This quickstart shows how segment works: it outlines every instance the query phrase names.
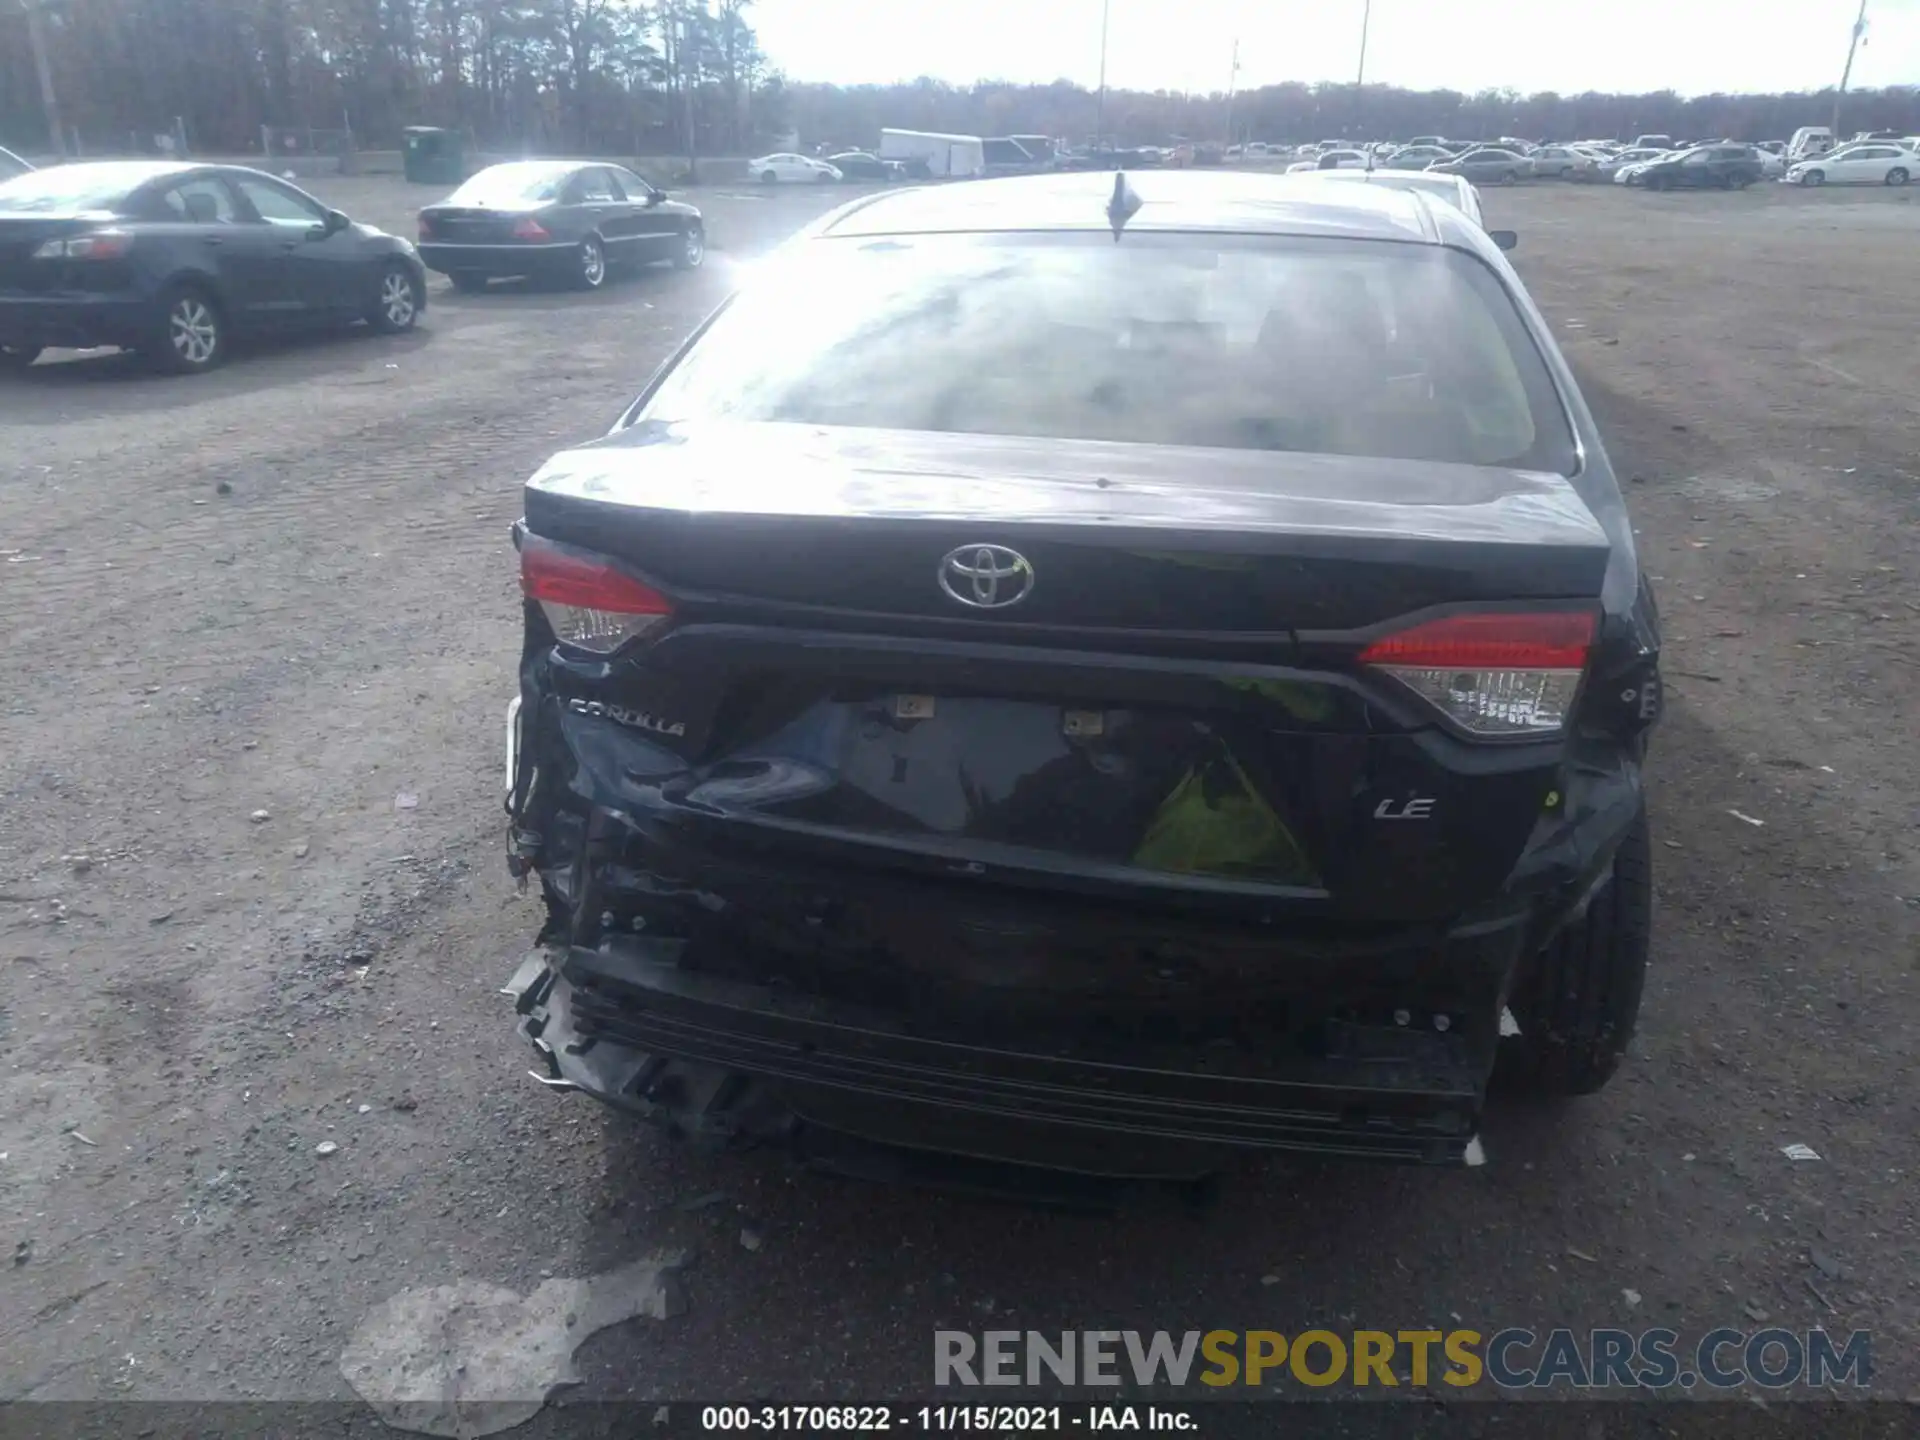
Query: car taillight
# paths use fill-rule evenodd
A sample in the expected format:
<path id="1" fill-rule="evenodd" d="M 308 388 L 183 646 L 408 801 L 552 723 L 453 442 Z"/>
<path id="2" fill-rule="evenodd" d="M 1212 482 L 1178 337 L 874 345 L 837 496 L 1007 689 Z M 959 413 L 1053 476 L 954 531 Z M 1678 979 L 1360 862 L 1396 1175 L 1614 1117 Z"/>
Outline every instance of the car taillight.
<path id="1" fill-rule="evenodd" d="M 530 217 L 523 217 L 515 223 L 512 233 L 515 239 L 538 242 L 549 240 L 552 234 L 536 220 Z"/>
<path id="2" fill-rule="evenodd" d="M 539 603 L 558 640 L 597 654 L 609 654 L 630 641 L 668 623 L 673 611 L 668 598 L 618 568 L 605 558 L 525 534 L 520 548 L 522 592 Z"/>
<path id="3" fill-rule="evenodd" d="M 34 250 L 34 258 L 46 259 L 112 260 L 124 257 L 132 247 L 133 237 L 128 231 L 109 229 L 65 239 L 49 240 Z"/>
<path id="4" fill-rule="evenodd" d="M 422 211 L 417 218 L 417 229 L 418 239 L 422 241 L 430 241 L 433 237 L 433 222 L 431 217 Z"/>
<path id="5" fill-rule="evenodd" d="M 1372 642 L 1361 654 L 1360 662 L 1392 676 L 1472 734 L 1491 737 L 1539 735 L 1562 729 L 1585 670 L 1596 624 L 1592 612 L 1569 612 L 1464 614 L 1426 622 Z"/>

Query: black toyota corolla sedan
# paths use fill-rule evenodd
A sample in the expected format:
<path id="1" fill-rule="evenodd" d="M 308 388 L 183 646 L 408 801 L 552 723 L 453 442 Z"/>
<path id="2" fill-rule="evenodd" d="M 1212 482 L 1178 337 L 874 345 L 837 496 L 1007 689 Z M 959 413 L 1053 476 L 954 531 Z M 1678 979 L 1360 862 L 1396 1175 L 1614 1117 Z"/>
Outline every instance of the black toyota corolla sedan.
<path id="1" fill-rule="evenodd" d="M 354 221 L 279 178 L 246 167 L 159 162 L 101 162 L 54 166 L 0 183 L 0 364 L 17 370 L 31 364 L 44 348 L 112 345 L 135 350 L 162 370 L 201 372 L 224 360 L 232 336 L 364 320 L 377 331 L 410 330 L 427 307 L 425 274 L 410 242 Z"/>
<path id="2" fill-rule="evenodd" d="M 706 1138 L 783 1139 L 820 1164 L 1194 1178 L 1243 1153 L 1282 1149 L 1471 1165 L 1491 1077 L 1543 1094 L 1595 1091 L 1613 1074 L 1633 1031 L 1648 954 L 1651 877 L 1641 761 L 1661 703 L 1658 620 L 1614 473 L 1572 373 L 1496 242 L 1452 206 L 1423 194 L 1247 175 L 1154 172 L 1139 176 L 1061 175 L 881 194 L 842 208 L 779 254 L 654 378 L 611 435 L 556 456 L 527 483 L 517 536 L 526 632 L 508 734 L 509 868 L 539 881 L 549 918 L 510 987 L 544 1077 Z"/>
<path id="3" fill-rule="evenodd" d="M 494 165 L 467 180 L 451 197 L 419 212 L 419 250 L 427 267 L 448 275 L 459 290 L 478 291 L 496 277 L 536 277 L 593 289 L 601 288 L 613 268 L 665 261 L 685 270 L 701 265 L 705 251 L 704 225 L 696 207 L 674 200 L 629 169 L 602 163 L 530 161 Z"/>

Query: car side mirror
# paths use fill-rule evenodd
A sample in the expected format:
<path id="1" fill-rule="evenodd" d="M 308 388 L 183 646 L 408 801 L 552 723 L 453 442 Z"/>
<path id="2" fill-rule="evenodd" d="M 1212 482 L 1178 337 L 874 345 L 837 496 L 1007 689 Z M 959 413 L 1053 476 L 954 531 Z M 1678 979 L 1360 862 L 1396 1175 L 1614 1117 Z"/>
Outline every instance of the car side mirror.
<path id="1" fill-rule="evenodd" d="M 1503 251 L 1511 251 L 1517 248 L 1519 238 L 1516 231 L 1509 230 L 1494 230 L 1487 233 L 1499 249 Z"/>
<path id="2" fill-rule="evenodd" d="M 649 187 L 646 203 L 650 206 L 657 205 L 663 202 L 667 197 L 667 191 L 658 187 Z"/>
<path id="3" fill-rule="evenodd" d="M 335 209 L 331 209 L 327 211 L 323 225 L 323 233 L 329 236 L 343 231 L 349 227 L 351 223 L 350 218 L 342 211 Z"/>

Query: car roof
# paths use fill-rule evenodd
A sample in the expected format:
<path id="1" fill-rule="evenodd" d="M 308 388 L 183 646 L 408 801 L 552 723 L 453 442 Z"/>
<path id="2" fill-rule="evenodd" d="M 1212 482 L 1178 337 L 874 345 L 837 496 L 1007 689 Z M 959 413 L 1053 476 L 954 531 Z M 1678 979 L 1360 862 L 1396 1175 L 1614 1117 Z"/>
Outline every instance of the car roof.
<path id="1" fill-rule="evenodd" d="M 1493 247 L 1454 207 L 1403 189 L 1351 184 L 1338 188 L 1300 184 L 1303 177 L 1194 171 L 1126 173 L 1126 186 L 1142 203 L 1126 224 L 1126 231 L 1196 231 L 1351 238 L 1454 245 L 1481 253 Z M 1103 231 L 1111 228 L 1107 212 L 1115 184 L 1113 172 L 1094 171 L 1036 175 L 889 192 L 859 200 L 826 217 L 813 233 L 822 237 L 1014 231 Z"/>
<path id="2" fill-rule="evenodd" d="M 514 172 L 532 177 L 544 174 L 559 175 L 591 166 L 607 166 L 615 162 L 579 160 L 521 160 L 504 162 L 489 166 L 468 177 L 467 183 L 484 176 L 495 175 L 501 172 Z"/>
<path id="3" fill-rule="evenodd" d="M 103 180 L 117 180 L 130 189 L 158 177 L 187 171 L 234 168 L 186 161 L 142 160 L 104 160 L 100 161 L 75 161 L 47 167 L 30 173 L 45 175 L 54 173 L 69 174 L 83 172 Z"/>

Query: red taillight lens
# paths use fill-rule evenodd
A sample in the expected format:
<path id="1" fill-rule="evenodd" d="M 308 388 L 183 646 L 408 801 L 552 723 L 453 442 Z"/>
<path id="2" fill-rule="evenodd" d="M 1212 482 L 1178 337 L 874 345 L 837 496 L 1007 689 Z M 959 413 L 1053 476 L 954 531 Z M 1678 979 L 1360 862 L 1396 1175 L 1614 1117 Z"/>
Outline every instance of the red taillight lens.
<path id="1" fill-rule="evenodd" d="M 68 239 L 47 241 L 34 252 L 35 258 L 101 261 L 123 258 L 131 251 L 134 237 L 127 231 L 108 228 Z"/>
<path id="2" fill-rule="evenodd" d="M 1562 729 L 1583 675 L 1596 625 L 1592 612 L 1467 614 L 1427 622 L 1376 640 L 1363 651 L 1359 661 L 1391 675 L 1473 734 L 1488 736 L 1539 735 Z"/>
<path id="3" fill-rule="evenodd" d="M 523 217 L 515 223 L 512 233 L 514 238 L 525 241 L 541 242 L 551 240 L 551 233 L 536 220 L 530 217 Z"/>
<path id="4" fill-rule="evenodd" d="M 607 559 L 527 535 L 523 537 L 520 553 L 522 592 L 539 603 L 558 639 L 575 647 L 602 654 L 610 653 L 631 640 L 667 624 L 673 609 L 667 597 L 617 568 Z"/>

